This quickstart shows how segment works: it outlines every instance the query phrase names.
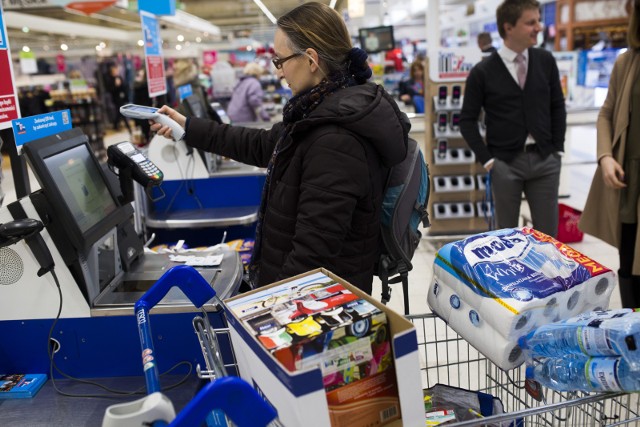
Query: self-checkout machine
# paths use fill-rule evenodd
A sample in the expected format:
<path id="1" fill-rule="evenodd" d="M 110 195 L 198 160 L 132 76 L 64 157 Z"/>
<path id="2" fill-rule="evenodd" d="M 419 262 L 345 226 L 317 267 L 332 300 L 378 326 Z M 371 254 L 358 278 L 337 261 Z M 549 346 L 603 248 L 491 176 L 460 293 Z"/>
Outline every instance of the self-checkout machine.
<path id="1" fill-rule="evenodd" d="M 0 365 L 5 372 L 50 372 L 50 350 L 54 350 L 55 376 L 62 372 L 73 377 L 140 376 L 140 345 L 132 308 L 145 291 L 172 267 L 181 263 L 172 260 L 171 255 L 145 251 L 142 238 L 133 226 L 133 205 L 122 198 L 108 181 L 108 170 L 104 170 L 90 148 L 87 137 L 78 129 L 70 129 L 71 119 L 67 110 L 14 121 L 14 133 L 41 188 L 0 209 L 0 258 L 0 335 L 4 338 L 0 346 Z M 173 287 L 152 312 L 157 353 L 162 355 L 161 372 L 182 361 L 201 364 L 202 352 L 193 330 L 192 322 L 196 309 L 179 289 Z M 243 273 L 238 253 L 220 244 L 210 252 L 197 253 L 199 261 L 205 267 L 195 267 L 222 299 L 238 292 Z M 211 302 L 203 306 L 213 327 L 222 326 L 223 318 Z M 120 178 L 135 177 L 122 162 L 114 169 L 120 173 Z M 131 164 L 143 163 L 145 158 L 129 151 Z M 28 141 L 37 128 L 48 131 L 48 136 L 36 133 L 38 139 Z M 34 220 L 45 226 L 40 232 L 32 226 Z M 126 155 L 133 145 L 126 143 L 121 151 Z M 156 184 L 148 181 L 147 191 Z M 208 258 L 220 257 L 219 264 Z"/>

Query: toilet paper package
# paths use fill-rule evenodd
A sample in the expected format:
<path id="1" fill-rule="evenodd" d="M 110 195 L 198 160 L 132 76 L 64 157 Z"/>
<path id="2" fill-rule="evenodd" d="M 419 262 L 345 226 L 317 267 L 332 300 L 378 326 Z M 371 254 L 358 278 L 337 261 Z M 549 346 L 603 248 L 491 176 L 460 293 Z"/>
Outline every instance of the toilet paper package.
<path id="1" fill-rule="evenodd" d="M 477 309 L 498 332 L 509 339 L 521 335 L 522 323 L 528 318 L 540 319 L 546 324 L 558 319 L 566 319 L 584 311 L 608 307 L 609 299 L 615 285 L 615 276 L 612 271 L 577 251 L 545 234 L 529 228 L 516 229 L 505 229 L 479 234 L 444 246 L 438 251 L 434 265 L 434 276 L 442 276 L 445 271 L 454 279 L 447 282 L 449 286 Z"/>
<path id="2" fill-rule="evenodd" d="M 524 362 L 524 357 L 517 341 L 509 340 L 502 336 L 489 324 L 483 318 L 474 307 L 458 295 L 453 289 L 434 277 L 428 294 L 428 302 L 434 313 L 446 320 L 449 326 L 486 357 L 503 370 L 511 370 Z M 527 326 L 525 334 L 533 329 Z"/>

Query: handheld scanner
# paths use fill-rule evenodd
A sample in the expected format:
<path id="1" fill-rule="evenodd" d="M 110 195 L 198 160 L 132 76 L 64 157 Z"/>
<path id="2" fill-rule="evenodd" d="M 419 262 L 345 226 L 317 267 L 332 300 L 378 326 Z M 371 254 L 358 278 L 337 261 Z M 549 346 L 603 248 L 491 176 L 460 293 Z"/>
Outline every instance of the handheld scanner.
<path id="1" fill-rule="evenodd" d="M 133 104 L 128 104 L 120 107 L 120 112 L 123 116 L 136 119 L 145 120 L 152 120 L 158 123 L 168 126 L 172 131 L 172 135 L 175 140 L 178 141 L 183 139 L 186 131 L 176 122 L 168 116 L 158 112 L 158 108 Z"/>

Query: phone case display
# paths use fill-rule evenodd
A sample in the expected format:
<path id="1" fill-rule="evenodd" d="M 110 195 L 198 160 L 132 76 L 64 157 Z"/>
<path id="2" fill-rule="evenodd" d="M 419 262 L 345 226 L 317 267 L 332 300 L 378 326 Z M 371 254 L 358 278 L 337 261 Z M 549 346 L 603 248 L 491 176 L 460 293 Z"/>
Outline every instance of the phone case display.
<path id="1" fill-rule="evenodd" d="M 429 162 L 433 185 L 429 203 L 431 226 L 429 233 L 433 235 L 444 234 L 468 234 L 487 230 L 492 210 L 485 200 L 486 187 L 484 183 L 485 172 L 481 165 L 477 165 L 475 156 L 462 137 L 459 126 L 460 116 L 463 100 L 463 82 L 438 83 L 430 81 L 429 86 L 432 101 L 429 106 L 431 113 L 426 116 L 432 118 L 432 129 L 425 134 L 427 150 L 431 156 Z"/>
<path id="2" fill-rule="evenodd" d="M 410 322 L 336 276 L 323 269 L 318 269 L 225 301 L 232 341 L 238 361 L 240 375 L 260 389 L 265 397 L 278 411 L 280 419 L 287 425 L 326 426 L 362 426 L 394 424 L 417 425 L 424 420 L 420 381 L 418 359 L 413 341 L 416 337 Z"/>
<path id="3" fill-rule="evenodd" d="M 320 366 L 327 397 L 332 425 L 369 425 L 380 422 L 379 413 L 385 412 L 384 422 L 400 418 L 400 412 L 393 360 L 386 316 L 381 310 L 348 290 L 341 284 L 333 280 L 325 283 L 310 283 L 301 288 L 286 283 L 273 289 L 274 294 L 253 301 L 255 309 L 245 307 L 234 311 L 246 328 L 254 333 L 260 343 L 291 372 Z M 359 424 L 353 421 L 354 412 L 358 413 Z"/>

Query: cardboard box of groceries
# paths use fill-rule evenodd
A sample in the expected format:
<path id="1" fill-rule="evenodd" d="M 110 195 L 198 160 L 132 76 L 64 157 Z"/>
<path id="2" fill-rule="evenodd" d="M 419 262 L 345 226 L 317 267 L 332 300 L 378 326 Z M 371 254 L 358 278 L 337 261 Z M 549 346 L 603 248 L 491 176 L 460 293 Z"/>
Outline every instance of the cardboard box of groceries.
<path id="1" fill-rule="evenodd" d="M 277 410 L 281 421 L 286 425 L 327 426 L 421 425 L 424 421 L 424 414 L 416 334 L 412 323 L 325 269 L 319 269 L 225 300 L 225 308 L 240 375 L 257 389 Z"/>

